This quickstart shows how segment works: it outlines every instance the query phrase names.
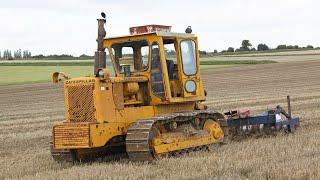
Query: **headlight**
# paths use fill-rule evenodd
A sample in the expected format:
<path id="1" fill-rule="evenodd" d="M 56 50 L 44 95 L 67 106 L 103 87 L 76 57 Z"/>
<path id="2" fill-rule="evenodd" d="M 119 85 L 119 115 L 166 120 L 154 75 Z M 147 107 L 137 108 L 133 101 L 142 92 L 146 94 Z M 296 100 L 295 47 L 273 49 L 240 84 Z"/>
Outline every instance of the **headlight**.
<path id="1" fill-rule="evenodd" d="M 110 74 L 108 70 L 106 69 L 99 69 L 96 75 L 96 77 L 97 77 L 102 81 L 109 81 L 110 79 Z"/>
<path id="2" fill-rule="evenodd" d="M 185 87 L 185 88 L 188 93 L 192 93 L 196 91 L 196 83 L 192 80 L 188 80 L 187 82 L 186 80 Z"/>
<path id="3" fill-rule="evenodd" d="M 102 69 L 101 68 L 98 72 L 98 76 L 100 80 L 104 80 L 104 73 Z"/>

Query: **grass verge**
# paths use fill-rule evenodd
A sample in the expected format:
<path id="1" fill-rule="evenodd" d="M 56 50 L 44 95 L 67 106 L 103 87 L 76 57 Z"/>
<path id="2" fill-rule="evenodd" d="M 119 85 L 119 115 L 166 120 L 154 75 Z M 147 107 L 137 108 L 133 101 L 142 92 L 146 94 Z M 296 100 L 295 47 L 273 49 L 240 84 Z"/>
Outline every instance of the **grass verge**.
<path id="1" fill-rule="evenodd" d="M 89 61 L 82 62 L 78 61 L 74 62 L 73 61 L 61 62 L 47 62 L 49 61 L 43 62 L 36 62 L 32 61 L 34 62 L 8 62 L 0 63 L 0 66 L 92 66 L 93 68 L 94 63 Z"/>
<path id="2" fill-rule="evenodd" d="M 49 62 L 45 61 L 47 62 L 8 62 L 0 63 L 0 66 L 92 66 L 93 68 L 94 63 L 89 61 L 82 62 L 78 61 L 74 62 L 70 61 L 66 62 Z M 265 64 L 276 63 L 276 61 L 268 60 L 263 60 L 259 61 L 253 60 L 203 60 L 199 62 L 202 65 L 234 65 L 243 64 L 247 65 L 254 64 Z"/>
<path id="3" fill-rule="evenodd" d="M 77 77 L 92 74 L 93 62 L 15 62 L 13 63 L 0 63 L 0 85 L 20 84 L 24 84 L 42 82 L 47 82 L 51 81 L 51 73 L 58 71 L 64 72 L 71 77 Z M 215 61 L 201 61 L 201 69 L 210 69 L 225 68 L 237 66 L 257 64 L 263 64 L 276 63 L 276 61 Z"/>
<path id="4" fill-rule="evenodd" d="M 88 75 L 92 73 L 92 71 L 93 67 L 89 66 L 24 66 L 26 67 L 20 66 L 0 66 L 0 85 L 20 84 L 24 84 L 40 82 L 47 82 L 51 81 L 51 76 L 53 72 L 58 71 L 67 73 L 71 77 L 75 77 Z"/>

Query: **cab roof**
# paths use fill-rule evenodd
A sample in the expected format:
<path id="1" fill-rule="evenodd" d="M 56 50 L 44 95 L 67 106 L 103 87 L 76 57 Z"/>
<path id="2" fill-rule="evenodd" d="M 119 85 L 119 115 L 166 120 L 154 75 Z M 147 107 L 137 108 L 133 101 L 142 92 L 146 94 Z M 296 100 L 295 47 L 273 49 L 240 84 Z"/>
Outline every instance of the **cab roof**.
<path id="1" fill-rule="evenodd" d="M 151 35 L 153 34 L 157 36 L 166 37 L 173 37 L 190 38 L 195 37 L 195 35 L 194 34 L 184 33 L 167 32 L 161 31 L 155 31 L 157 32 L 144 33 L 133 35 L 117 36 L 112 37 L 108 37 L 104 38 L 107 40 L 120 38 L 133 37 L 135 37 L 147 35 Z"/>

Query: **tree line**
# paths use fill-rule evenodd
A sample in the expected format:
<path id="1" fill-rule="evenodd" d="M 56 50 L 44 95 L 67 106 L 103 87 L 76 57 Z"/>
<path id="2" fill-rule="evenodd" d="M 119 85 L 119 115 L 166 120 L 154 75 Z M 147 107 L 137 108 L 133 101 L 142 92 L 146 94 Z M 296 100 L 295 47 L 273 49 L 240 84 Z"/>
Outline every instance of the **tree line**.
<path id="1" fill-rule="evenodd" d="M 55 55 L 47 55 L 47 56 L 40 54 L 41 55 L 32 56 L 32 58 L 38 60 L 36 59 L 42 60 L 40 59 L 51 60 L 79 60 L 84 59 L 82 60 L 92 59 L 95 57 L 93 56 L 92 56 L 84 54 L 80 55 L 79 57 L 66 54 L 59 55 L 53 54 Z"/>
<path id="2" fill-rule="evenodd" d="M 213 52 L 203 51 L 199 50 L 200 56 L 209 56 L 222 54 L 226 53 L 245 52 L 251 52 L 260 51 L 258 52 L 265 51 L 272 51 L 291 50 L 296 50 L 311 49 L 315 49 L 314 46 L 310 45 L 304 46 L 306 47 L 301 47 L 297 45 L 279 45 L 275 48 L 272 48 L 267 45 L 263 43 L 259 43 L 256 47 L 253 47 L 253 46 L 249 40 L 244 40 L 241 42 L 241 46 L 239 48 L 229 47 L 225 50 L 218 52 L 218 50 L 214 50 Z M 320 49 L 320 47 L 315 48 L 318 49 Z"/>
<path id="3" fill-rule="evenodd" d="M 55 55 L 48 55 L 46 56 L 41 54 L 32 56 L 31 52 L 28 50 L 24 50 L 22 51 L 21 49 L 12 51 L 7 49 L 3 51 L 0 51 L 0 60 L 7 60 L 32 59 L 36 59 L 42 60 L 40 59 L 53 60 L 66 60 L 85 59 L 92 59 L 95 57 L 83 54 L 78 57 L 66 54 L 59 55 L 53 54 Z"/>
<path id="4" fill-rule="evenodd" d="M 31 52 L 27 50 L 23 50 L 23 52 L 21 49 L 13 51 L 7 49 L 2 52 L 0 50 L 0 59 L 5 60 L 22 59 L 28 59 L 32 58 Z"/>
<path id="5" fill-rule="evenodd" d="M 256 48 L 252 46 L 252 45 L 249 40 L 243 40 L 240 47 L 236 49 L 232 47 L 229 47 L 228 49 L 221 51 L 221 53 L 230 52 L 235 52 L 252 51 L 262 51 L 275 50 L 279 50 L 296 49 L 313 49 L 315 48 L 311 45 L 309 45 L 305 47 L 301 47 L 297 45 L 279 45 L 275 48 L 273 49 L 271 48 L 267 45 L 263 43 L 258 44 Z M 213 52 L 218 53 L 218 51 L 216 50 Z"/>
<path id="6" fill-rule="evenodd" d="M 87 59 L 92 59 L 95 57 L 89 55 L 83 54 L 78 57 L 66 54 L 58 55 L 48 55 L 46 56 L 41 54 L 39 55 L 32 56 L 31 52 L 28 50 L 24 50 L 22 51 L 21 49 L 13 51 L 7 49 L 2 52 L 0 50 L 0 60 L 9 60 L 30 59 L 36 59 L 57 60 L 66 60 Z M 226 53 L 243 52 L 260 51 L 281 50 L 310 49 L 314 49 L 313 45 L 308 45 L 304 47 L 301 47 L 297 45 L 279 45 L 275 48 L 271 48 L 267 45 L 263 43 L 258 44 L 256 48 L 252 46 L 252 45 L 249 40 L 243 40 L 240 47 L 239 48 L 229 47 L 225 50 L 222 50 L 220 53 Z M 219 54 L 218 50 L 214 50 L 214 52 L 210 52 L 204 51 L 199 50 L 200 55 L 203 56 L 208 56 L 212 55 Z M 165 54 L 168 55 L 174 56 L 175 55 L 175 51 L 173 50 L 169 50 L 165 48 Z"/>

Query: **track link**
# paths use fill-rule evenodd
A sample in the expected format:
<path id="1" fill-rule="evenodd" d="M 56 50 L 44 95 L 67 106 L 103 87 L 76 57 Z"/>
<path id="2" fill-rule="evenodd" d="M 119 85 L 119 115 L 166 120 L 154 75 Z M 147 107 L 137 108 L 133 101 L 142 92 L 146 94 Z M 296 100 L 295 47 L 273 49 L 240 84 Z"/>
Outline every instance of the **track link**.
<path id="1" fill-rule="evenodd" d="M 126 143 L 126 150 L 130 160 L 137 161 L 150 161 L 154 159 L 152 152 L 149 147 L 150 132 L 152 127 L 157 120 L 157 118 L 152 118 L 154 119 L 140 120 L 132 124 L 128 130 L 127 132 Z"/>
<path id="2" fill-rule="evenodd" d="M 205 144 L 200 146 L 185 148 L 187 149 L 181 149 L 177 151 L 173 151 L 163 154 L 159 155 L 154 153 L 152 146 L 150 146 L 150 142 L 154 136 L 155 131 L 153 129 L 156 124 L 160 124 L 164 125 L 169 123 L 173 121 L 178 122 L 190 122 L 197 118 L 204 120 L 203 123 L 207 119 L 211 119 L 217 121 L 224 120 L 222 115 L 212 110 L 193 110 L 195 111 L 184 112 L 158 116 L 147 119 L 139 120 L 133 123 L 129 128 L 127 132 L 126 143 L 126 150 L 130 160 L 133 161 L 151 161 L 160 158 L 160 156 L 164 156 L 169 157 L 178 156 L 189 152 L 201 150 L 208 149 L 210 144 Z"/>

